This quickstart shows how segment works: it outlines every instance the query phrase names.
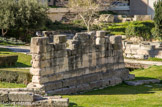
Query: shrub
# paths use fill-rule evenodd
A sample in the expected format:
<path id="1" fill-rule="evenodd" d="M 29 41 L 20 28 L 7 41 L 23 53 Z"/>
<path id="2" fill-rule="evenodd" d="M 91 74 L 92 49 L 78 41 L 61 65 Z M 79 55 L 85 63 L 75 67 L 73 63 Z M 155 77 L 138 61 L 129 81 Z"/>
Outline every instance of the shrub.
<path id="1" fill-rule="evenodd" d="M 19 83 L 28 84 L 31 80 L 32 77 L 28 71 L 28 73 L 26 72 L 14 71 L 10 71 L 0 70 L 0 81 L 3 82 L 15 83 Z"/>
<path id="2" fill-rule="evenodd" d="M 128 25 L 125 32 L 127 37 L 127 38 L 134 37 L 141 37 L 145 40 L 149 40 L 153 39 L 153 37 L 151 31 L 153 28 L 154 27 L 154 23 L 151 21 L 146 21 L 140 22 L 136 21 L 138 22 L 133 22 Z"/>
<path id="3" fill-rule="evenodd" d="M 162 39 L 162 0 L 157 0 L 157 3 L 156 1 L 154 5 L 155 11 L 155 15 L 154 19 L 155 25 L 155 31 L 157 36 Z"/>
<path id="4" fill-rule="evenodd" d="M 124 22 L 126 23 L 119 23 L 107 24 L 103 24 L 102 26 L 102 30 L 106 30 L 107 31 L 111 33 L 109 34 L 113 34 L 116 35 L 114 34 L 123 35 L 125 34 L 125 30 L 129 24 L 129 22 Z"/>
<path id="5" fill-rule="evenodd" d="M 0 55 L 0 67 L 9 66 L 15 65 L 18 59 L 18 55 Z"/>

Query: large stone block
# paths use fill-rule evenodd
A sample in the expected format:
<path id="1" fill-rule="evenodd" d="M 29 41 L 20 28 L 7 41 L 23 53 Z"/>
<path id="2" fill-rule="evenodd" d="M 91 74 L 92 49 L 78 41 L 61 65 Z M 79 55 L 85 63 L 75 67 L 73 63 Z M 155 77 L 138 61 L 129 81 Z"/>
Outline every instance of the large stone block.
<path id="1" fill-rule="evenodd" d="M 120 36 L 110 36 L 110 42 L 111 44 L 122 43 L 122 37 Z"/>
<path id="2" fill-rule="evenodd" d="M 55 44 L 64 43 L 68 40 L 67 39 L 66 35 L 54 35 L 54 42 Z"/>
<path id="3" fill-rule="evenodd" d="M 31 46 L 33 46 L 37 45 L 38 46 L 43 45 L 47 45 L 49 42 L 49 38 L 47 37 L 35 37 L 31 39 Z"/>
<path id="4" fill-rule="evenodd" d="M 102 86 L 103 85 L 103 81 L 102 80 L 98 81 L 90 82 L 90 85 L 91 89 L 98 88 Z"/>
<path id="5" fill-rule="evenodd" d="M 60 98 L 62 99 L 55 99 L 51 100 L 53 106 L 56 107 L 68 107 L 69 105 L 69 99 L 65 98 Z"/>
<path id="6" fill-rule="evenodd" d="M 77 91 L 76 86 L 72 86 L 68 88 L 63 88 L 63 90 L 62 94 L 64 95 L 71 94 L 75 94 Z"/>
<path id="7" fill-rule="evenodd" d="M 45 84 L 45 90 L 47 91 L 59 89 L 63 87 L 63 85 L 62 81 L 56 81 L 52 83 L 49 83 Z"/>
<path id="8" fill-rule="evenodd" d="M 155 49 L 155 45 L 141 45 L 140 49 L 143 50 L 154 50 Z"/>
<path id="9" fill-rule="evenodd" d="M 0 92 L 0 103 L 4 103 L 9 102 L 8 93 L 9 92 L 1 91 Z"/>
<path id="10" fill-rule="evenodd" d="M 63 85 L 63 87 L 76 86 L 77 82 L 77 79 L 76 78 L 72 78 L 70 79 L 66 79 L 62 81 Z"/>
<path id="11" fill-rule="evenodd" d="M 32 78 L 32 82 L 35 83 L 41 84 L 46 83 L 51 81 L 52 80 L 48 77 L 37 76 L 33 76 Z"/>
<path id="12" fill-rule="evenodd" d="M 105 43 L 105 38 L 96 38 L 96 45 L 100 45 Z"/>
<path id="13" fill-rule="evenodd" d="M 12 102 L 33 102 L 34 100 L 34 94 L 30 92 L 10 92 L 9 95 L 9 100 Z"/>
<path id="14" fill-rule="evenodd" d="M 90 90 L 91 88 L 89 84 L 81 84 L 76 87 L 77 92 L 86 91 L 86 90 Z"/>
<path id="15" fill-rule="evenodd" d="M 104 31 L 97 31 L 96 33 L 96 37 L 100 38 L 104 38 L 106 36 L 106 32 Z"/>

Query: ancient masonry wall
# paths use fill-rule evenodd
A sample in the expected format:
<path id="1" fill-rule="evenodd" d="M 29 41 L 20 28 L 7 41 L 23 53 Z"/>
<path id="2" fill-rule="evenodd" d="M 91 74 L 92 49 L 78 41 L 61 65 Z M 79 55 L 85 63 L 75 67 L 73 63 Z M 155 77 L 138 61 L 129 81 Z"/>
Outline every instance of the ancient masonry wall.
<path id="1" fill-rule="evenodd" d="M 162 43 L 160 42 L 154 42 L 144 43 L 134 44 L 131 42 L 124 41 L 123 44 L 124 56 L 128 58 L 143 59 L 148 59 L 150 57 L 162 58 Z"/>
<path id="2" fill-rule="evenodd" d="M 106 36 L 106 32 L 102 31 L 96 31 L 98 32 L 82 33 L 78 33 L 74 36 L 72 40 L 67 40 L 65 35 L 54 35 L 53 43 L 49 43 L 49 38 L 45 37 L 36 37 L 32 38 L 31 43 L 32 63 L 32 67 L 30 71 L 33 76 L 32 81 L 28 86 L 28 88 L 36 88 L 44 90 L 47 94 L 70 94 L 88 90 L 101 87 L 113 86 L 120 83 L 125 80 L 128 80 L 130 76 L 128 71 L 125 67 L 123 56 L 122 44 L 122 40 L 120 36 Z"/>

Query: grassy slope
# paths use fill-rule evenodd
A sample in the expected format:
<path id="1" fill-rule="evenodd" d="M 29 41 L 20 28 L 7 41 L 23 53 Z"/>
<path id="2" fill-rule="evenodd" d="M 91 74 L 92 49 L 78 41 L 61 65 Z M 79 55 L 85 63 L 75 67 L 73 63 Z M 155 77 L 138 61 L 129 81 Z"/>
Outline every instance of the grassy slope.
<path id="1" fill-rule="evenodd" d="M 70 107 L 162 107 L 162 85 L 154 84 L 153 87 L 148 87 L 144 85 L 140 86 L 128 86 L 124 84 L 120 84 L 120 85 L 113 87 L 109 87 L 105 89 L 88 92 L 80 95 L 75 95 L 65 96 L 63 97 L 68 97 L 70 100 Z M 157 78 L 162 80 L 162 66 L 158 67 L 159 66 L 154 66 L 144 70 L 136 70 L 130 73 L 137 75 L 135 76 L 139 79 Z"/>
<path id="2" fill-rule="evenodd" d="M 31 66 L 30 62 L 31 60 L 31 56 L 29 55 L 27 55 L 20 53 L 11 52 L 10 50 L 2 48 L 0 48 L 0 55 L 18 55 L 18 60 L 16 65 L 11 67 L 12 68 L 0 68 L 0 71 L 14 71 L 25 72 L 29 72 L 29 69 L 18 69 L 14 67 L 30 67 Z M 2 82 L 0 82 L 0 83 L 0 88 L 23 88 L 27 86 L 23 84 L 10 83 Z"/>
<path id="3" fill-rule="evenodd" d="M 23 84 L 10 83 L 4 82 L 0 82 L 0 88 L 25 88 L 27 86 Z"/>
<path id="4" fill-rule="evenodd" d="M 26 55 L 22 53 L 20 53 L 10 52 L 10 50 L 2 48 L 0 48 L 0 55 L 18 55 L 18 60 L 16 65 L 12 67 L 31 67 L 31 62 L 30 64 L 31 58 L 31 56 L 30 55 Z"/>

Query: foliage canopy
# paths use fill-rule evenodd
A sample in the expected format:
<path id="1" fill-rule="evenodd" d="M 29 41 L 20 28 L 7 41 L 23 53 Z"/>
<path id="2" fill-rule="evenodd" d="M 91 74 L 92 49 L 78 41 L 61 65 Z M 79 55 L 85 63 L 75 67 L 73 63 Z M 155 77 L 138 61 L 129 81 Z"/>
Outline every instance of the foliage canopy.
<path id="1" fill-rule="evenodd" d="M 155 10 L 155 18 L 154 16 L 155 28 L 156 36 L 161 38 L 162 40 L 162 0 L 157 0 L 159 1 L 155 2 L 154 6 Z"/>
<path id="2" fill-rule="evenodd" d="M 45 19 L 47 18 L 46 14 L 47 8 L 47 6 L 45 2 L 40 2 L 37 0 L 4 0 L 0 0 L 0 7 L 1 5 L 0 14 L 0 29 L 2 29 L 2 35 L 4 36 L 7 32 L 8 30 L 13 28 L 19 30 L 19 29 L 23 29 L 24 31 L 28 31 L 32 29 L 37 29 L 41 28 L 44 24 L 45 23 Z M 6 32 L 3 31 L 5 30 Z"/>

